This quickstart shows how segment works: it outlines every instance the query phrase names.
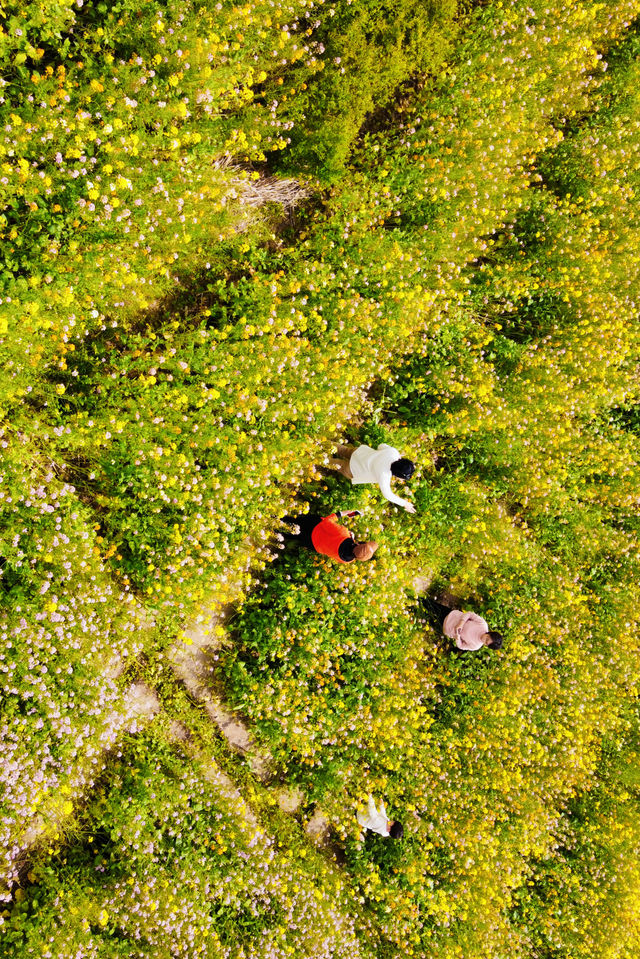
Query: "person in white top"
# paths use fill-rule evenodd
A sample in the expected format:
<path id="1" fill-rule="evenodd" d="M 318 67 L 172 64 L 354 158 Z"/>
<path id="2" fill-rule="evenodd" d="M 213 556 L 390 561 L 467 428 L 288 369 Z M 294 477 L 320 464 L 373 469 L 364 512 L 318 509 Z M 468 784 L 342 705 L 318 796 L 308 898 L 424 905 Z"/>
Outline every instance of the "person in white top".
<path id="1" fill-rule="evenodd" d="M 396 449 L 382 442 L 376 450 L 364 444 L 358 447 L 348 446 L 338 446 L 337 458 L 332 459 L 330 465 L 340 472 L 354 484 L 376 483 L 387 500 L 403 508 L 410 513 L 415 513 L 415 507 L 411 502 L 394 494 L 391 488 L 391 477 L 396 477 L 402 480 L 410 479 L 416 468 L 412 461 L 401 457 Z"/>
<path id="2" fill-rule="evenodd" d="M 383 802 L 381 800 L 379 811 L 376 807 L 373 797 L 369 795 L 367 810 L 362 809 L 358 812 L 357 817 L 359 825 L 366 829 L 373 831 L 384 837 L 401 838 L 404 832 L 403 827 L 399 821 L 390 821 Z"/>

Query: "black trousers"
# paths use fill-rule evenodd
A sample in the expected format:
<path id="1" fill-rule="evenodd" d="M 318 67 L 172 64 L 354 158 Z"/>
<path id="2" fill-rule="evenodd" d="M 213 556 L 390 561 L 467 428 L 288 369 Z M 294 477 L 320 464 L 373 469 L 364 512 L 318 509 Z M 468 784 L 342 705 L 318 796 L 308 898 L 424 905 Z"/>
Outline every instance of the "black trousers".
<path id="1" fill-rule="evenodd" d="M 296 539 L 302 545 L 309 549 L 314 550 L 311 535 L 314 528 L 322 521 L 322 517 L 317 514 L 310 513 L 294 516 L 284 516 L 284 522 L 300 526 L 300 532 L 296 534 L 292 532 L 284 534 L 287 539 Z"/>
<path id="2" fill-rule="evenodd" d="M 446 618 L 452 610 L 452 608 L 444 605 L 429 597 L 423 596 L 420 601 L 432 623 L 436 627 L 443 633 L 444 622 Z M 446 645 L 452 655 L 460 656 L 468 653 L 471 651 L 458 648 L 455 644 L 449 645 L 452 641 L 447 638 Z"/>
<path id="3" fill-rule="evenodd" d="M 423 596 L 421 602 L 428 614 L 430 619 L 442 630 L 446 618 L 452 610 L 450 607 L 444 605 L 429 597 Z"/>

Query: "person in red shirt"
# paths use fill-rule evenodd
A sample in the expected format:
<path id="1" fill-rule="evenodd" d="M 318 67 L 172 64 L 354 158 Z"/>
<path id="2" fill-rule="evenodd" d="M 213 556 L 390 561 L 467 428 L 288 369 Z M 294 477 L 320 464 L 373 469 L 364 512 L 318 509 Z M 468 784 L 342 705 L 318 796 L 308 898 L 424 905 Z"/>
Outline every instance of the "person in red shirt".
<path id="1" fill-rule="evenodd" d="M 375 541 L 361 542 L 356 541 L 353 534 L 338 522 L 343 516 L 352 517 L 361 515 L 360 511 L 352 510 L 344 513 L 337 511 L 325 517 L 312 513 L 299 515 L 294 517 L 285 517 L 284 521 L 298 526 L 299 530 L 298 534 L 289 534 L 307 548 L 342 563 L 348 563 L 355 560 L 364 561 L 371 559 L 379 546 Z"/>

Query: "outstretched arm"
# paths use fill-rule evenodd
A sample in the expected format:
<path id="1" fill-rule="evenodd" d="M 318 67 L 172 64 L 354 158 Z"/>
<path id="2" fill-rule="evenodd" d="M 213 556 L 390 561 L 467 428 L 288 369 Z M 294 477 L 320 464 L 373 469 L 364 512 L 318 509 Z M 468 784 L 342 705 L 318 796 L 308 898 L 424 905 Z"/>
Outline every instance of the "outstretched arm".
<path id="1" fill-rule="evenodd" d="M 393 493 L 391 486 L 391 473 L 385 473 L 379 481 L 379 488 L 387 500 L 403 508 L 408 512 L 415 513 L 415 507 L 411 502 L 400 497 Z"/>

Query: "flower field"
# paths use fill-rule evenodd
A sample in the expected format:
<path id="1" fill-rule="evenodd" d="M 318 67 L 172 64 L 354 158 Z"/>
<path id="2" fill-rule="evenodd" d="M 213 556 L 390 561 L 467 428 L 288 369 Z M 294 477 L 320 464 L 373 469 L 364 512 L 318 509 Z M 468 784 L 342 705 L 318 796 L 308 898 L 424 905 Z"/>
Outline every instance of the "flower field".
<path id="1" fill-rule="evenodd" d="M 637 632 L 640 625 L 640 1 L 454 4 L 453 0 L 277 0 L 230 3 L 49 0 L 43 5 L 3 4 L 0 143 L 1 575 L 0 952 L 16 957 L 421 957 L 428 959 L 634 959 L 640 946 L 640 794 Z M 262 782 L 231 748 L 172 671 L 172 649 L 190 649 L 189 627 L 213 615 L 215 644 L 204 682 L 244 721 L 271 764 Z M 325 468 L 338 442 L 390 443 L 419 465 L 411 483 L 396 488 L 417 506 L 413 516 L 384 501 L 377 487 L 353 485 Z M 283 541 L 282 516 L 358 508 L 354 532 L 381 545 L 372 562 L 342 566 Z M 421 595 L 447 592 L 506 636 L 502 650 L 455 655 L 434 629 Z M 382 800 L 406 829 L 402 841 L 361 833 L 355 811 L 369 793 Z M 132 721 L 131 683 L 142 681 L 159 703 L 155 718 Z M 318 808 L 331 825 L 328 845 L 317 848 L 304 825 Z M 298 792 L 295 810 L 278 808 L 280 789 Z"/>

